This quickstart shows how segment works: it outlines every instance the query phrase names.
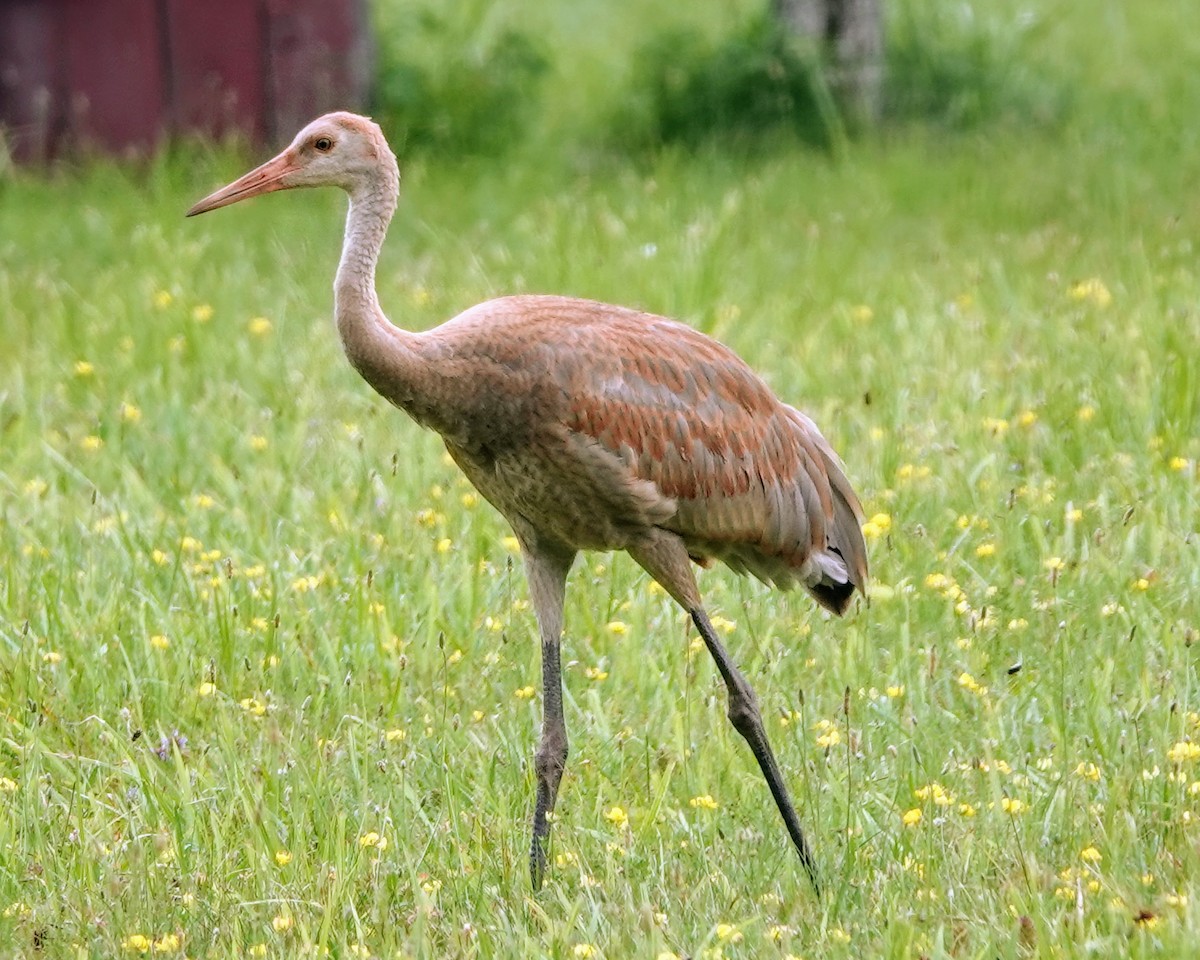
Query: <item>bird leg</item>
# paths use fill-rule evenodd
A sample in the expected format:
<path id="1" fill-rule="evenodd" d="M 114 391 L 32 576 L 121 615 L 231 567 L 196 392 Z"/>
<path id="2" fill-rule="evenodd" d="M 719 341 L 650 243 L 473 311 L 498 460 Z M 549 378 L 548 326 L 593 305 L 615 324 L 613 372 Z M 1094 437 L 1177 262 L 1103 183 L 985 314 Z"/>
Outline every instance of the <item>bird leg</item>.
<path id="1" fill-rule="evenodd" d="M 720 642 L 702 604 L 685 545 L 678 535 L 659 529 L 628 549 L 631 556 L 666 589 L 691 616 L 723 679 L 728 693 L 728 716 L 734 727 L 748 743 L 760 767 L 805 869 L 818 895 L 820 887 L 815 860 L 807 843 L 781 773 L 768 741 L 754 691 Z"/>
<path id="2" fill-rule="evenodd" d="M 574 557 L 574 551 L 549 551 L 540 546 L 531 546 L 521 541 L 531 596 L 539 626 L 542 652 L 544 716 L 540 742 L 535 755 L 535 770 L 537 781 L 536 805 L 533 817 L 530 856 L 530 872 L 533 889 L 540 889 L 545 869 L 550 828 L 550 821 L 568 754 L 568 741 L 563 710 L 560 650 L 566 577 Z"/>
<path id="3" fill-rule="evenodd" d="M 728 693 L 728 716 L 734 727 L 747 742 L 761 769 L 801 860 L 818 895 L 820 888 L 816 865 L 768 740 L 757 703 L 757 698 L 750 684 L 732 661 L 719 639 L 703 607 L 695 606 L 689 612 L 725 683 Z"/>

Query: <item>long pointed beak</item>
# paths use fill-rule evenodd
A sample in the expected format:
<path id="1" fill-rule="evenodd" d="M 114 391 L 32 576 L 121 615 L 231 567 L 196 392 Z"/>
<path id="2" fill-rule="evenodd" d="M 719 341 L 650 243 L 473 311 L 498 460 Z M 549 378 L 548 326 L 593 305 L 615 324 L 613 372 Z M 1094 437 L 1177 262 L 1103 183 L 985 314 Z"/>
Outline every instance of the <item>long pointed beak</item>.
<path id="1" fill-rule="evenodd" d="M 189 217 L 203 213 L 263 194 L 289 188 L 290 184 L 284 182 L 284 178 L 300 169 L 296 159 L 289 150 L 282 153 L 196 203 L 185 215 Z"/>

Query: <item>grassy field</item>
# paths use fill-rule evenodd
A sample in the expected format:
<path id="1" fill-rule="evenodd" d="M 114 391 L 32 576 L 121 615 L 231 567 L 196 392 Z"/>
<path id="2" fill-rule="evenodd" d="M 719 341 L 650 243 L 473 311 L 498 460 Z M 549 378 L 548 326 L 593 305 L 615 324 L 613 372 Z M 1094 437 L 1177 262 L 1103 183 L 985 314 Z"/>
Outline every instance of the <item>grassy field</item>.
<path id="1" fill-rule="evenodd" d="M 701 575 L 702 590 L 753 684 L 827 881 L 825 897 L 814 897 L 747 749 L 725 720 L 721 681 L 678 610 L 623 556 L 586 556 L 570 581 L 564 654 L 571 743 L 547 887 L 530 895 L 526 859 L 541 681 L 536 634 L 510 532 L 447 462 L 439 443 L 375 398 L 342 358 L 328 314 L 344 201 L 331 193 L 288 194 L 185 222 L 186 206 L 260 157 L 182 153 L 133 170 L 108 165 L 0 183 L 0 956 L 681 957 L 954 957 L 1193 956 L 1200 938 L 1200 286 L 1194 241 L 1200 224 L 1197 39 L 1176 35 L 1187 4 L 1160 0 L 1125 16 L 1114 2 L 1092 21 L 1060 4 L 1040 50 L 1081 92 L 1070 122 L 1054 129 L 1007 127 L 951 135 L 907 130 L 830 157 L 778 144 L 745 158 L 713 151 L 586 164 L 531 149 L 501 162 L 420 160 L 406 165 L 404 197 L 380 271 L 381 299 L 394 321 L 421 330 L 488 296 L 527 290 L 587 295 L 677 316 L 725 340 L 826 430 L 864 496 L 873 568 L 871 598 L 841 621 L 719 569 Z"/>

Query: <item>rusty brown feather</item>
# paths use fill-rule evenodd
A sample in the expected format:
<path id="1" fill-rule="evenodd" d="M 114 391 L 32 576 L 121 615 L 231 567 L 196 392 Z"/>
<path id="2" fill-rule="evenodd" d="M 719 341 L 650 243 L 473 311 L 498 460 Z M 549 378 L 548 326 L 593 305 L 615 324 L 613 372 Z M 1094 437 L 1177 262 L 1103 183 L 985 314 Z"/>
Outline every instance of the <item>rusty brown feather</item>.
<path id="1" fill-rule="evenodd" d="M 565 580 L 579 550 L 625 550 L 689 612 L 728 687 L 730 720 L 751 746 L 808 874 L 817 885 L 816 866 L 766 736 L 754 692 L 716 636 L 700 597 L 689 560 L 706 566 L 715 560 L 781 588 L 802 585 L 823 607 L 842 615 L 868 577 L 861 508 L 840 461 L 811 419 L 783 402 L 731 349 L 679 322 L 613 305 L 559 296 L 510 296 L 481 303 L 429 332 L 412 333 L 391 325 L 377 305 L 374 269 L 396 203 L 400 173 L 381 130 L 365 117 L 335 112 L 310 123 L 280 155 L 193 206 L 189 216 L 274 190 L 329 184 L 351 195 L 345 241 L 335 284 L 336 321 L 347 358 L 378 393 L 442 436 L 451 455 L 481 494 L 506 517 L 520 541 L 541 636 L 545 718 L 535 766 L 538 781 L 530 859 L 534 887 L 543 879 L 550 820 L 567 754 L 559 649 Z"/>

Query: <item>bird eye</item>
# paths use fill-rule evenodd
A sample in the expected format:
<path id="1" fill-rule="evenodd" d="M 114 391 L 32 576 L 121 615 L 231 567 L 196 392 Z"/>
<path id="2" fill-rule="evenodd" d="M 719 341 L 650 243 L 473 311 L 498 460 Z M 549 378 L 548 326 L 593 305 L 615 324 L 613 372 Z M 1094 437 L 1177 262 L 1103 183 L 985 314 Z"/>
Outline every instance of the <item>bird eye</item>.
<path id="1" fill-rule="evenodd" d="M 332 149 L 333 143 L 332 139 L 326 136 L 323 136 L 316 139 L 313 144 L 316 150 L 323 152 L 327 152 Z"/>

